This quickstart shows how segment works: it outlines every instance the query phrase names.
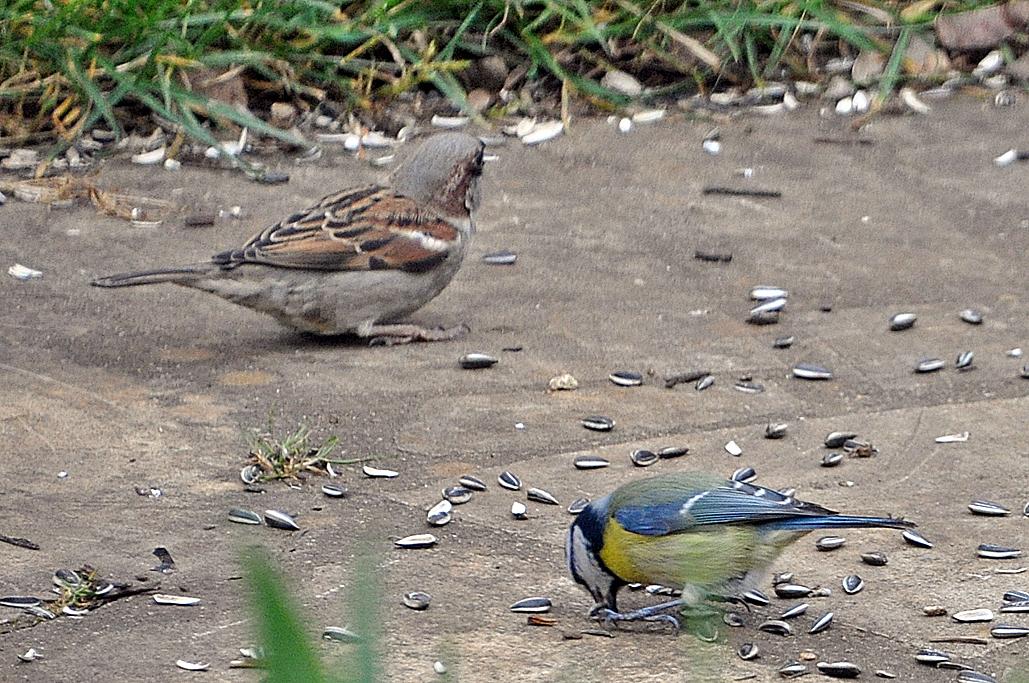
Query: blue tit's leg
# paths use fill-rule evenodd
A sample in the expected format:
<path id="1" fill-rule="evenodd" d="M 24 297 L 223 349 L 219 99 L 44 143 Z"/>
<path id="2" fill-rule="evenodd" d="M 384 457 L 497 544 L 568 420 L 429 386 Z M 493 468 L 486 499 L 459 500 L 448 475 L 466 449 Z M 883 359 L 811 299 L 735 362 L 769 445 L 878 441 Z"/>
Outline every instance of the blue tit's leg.
<path id="1" fill-rule="evenodd" d="M 686 600 L 678 599 L 669 602 L 653 605 L 629 612 L 621 613 L 605 607 L 595 608 L 590 613 L 591 617 L 609 623 L 614 623 L 628 621 L 640 621 L 661 622 L 673 624 L 678 630 L 679 626 L 679 620 L 670 614 L 662 614 L 669 611 L 678 610 L 688 605 Z"/>

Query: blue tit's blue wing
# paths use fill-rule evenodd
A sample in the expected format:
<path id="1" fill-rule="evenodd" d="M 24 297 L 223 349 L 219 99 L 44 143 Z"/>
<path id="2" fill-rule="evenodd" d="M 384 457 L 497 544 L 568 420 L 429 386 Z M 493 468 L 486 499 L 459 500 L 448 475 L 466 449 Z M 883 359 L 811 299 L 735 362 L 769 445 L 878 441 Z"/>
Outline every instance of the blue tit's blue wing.
<path id="1" fill-rule="evenodd" d="M 659 497 L 643 491 L 638 501 L 623 495 L 621 503 L 613 512 L 614 519 L 626 530 L 640 535 L 657 536 L 687 531 L 708 525 L 725 524 L 757 524 L 809 517 L 822 517 L 836 513 L 823 507 L 797 500 L 770 489 L 740 482 L 725 481 L 713 486 L 699 486 L 681 485 L 663 488 Z"/>

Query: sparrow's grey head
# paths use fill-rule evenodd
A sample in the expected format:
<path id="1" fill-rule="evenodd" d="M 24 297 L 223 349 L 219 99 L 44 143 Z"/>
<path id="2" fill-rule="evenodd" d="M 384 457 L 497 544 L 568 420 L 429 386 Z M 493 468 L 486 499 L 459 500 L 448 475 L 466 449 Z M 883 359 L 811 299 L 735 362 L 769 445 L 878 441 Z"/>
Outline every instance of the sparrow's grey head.
<path id="1" fill-rule="evenodd" d="M 483 167 L 483 143 L 478 139 L 463 133 L 443 133 L 428 138 L 402 167 L 398 169 L 393 178 L 393 186 L 400 194 L 440 209 L 450 215 L 462 215 L 472 213 L 479 205 L 479 181 Z"/>

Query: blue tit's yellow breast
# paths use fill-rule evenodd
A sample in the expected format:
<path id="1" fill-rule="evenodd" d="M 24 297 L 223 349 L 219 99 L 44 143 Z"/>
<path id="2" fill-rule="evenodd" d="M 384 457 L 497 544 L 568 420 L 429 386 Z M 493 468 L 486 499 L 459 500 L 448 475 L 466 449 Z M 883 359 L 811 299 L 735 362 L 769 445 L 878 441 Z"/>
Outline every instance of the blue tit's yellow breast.
<path id="1" fill-rule="evenodd" d="M 646 544 L 654 542 L 657 537 L 644 536 L 627 531 L 613 518 L 608 518 L 603 534 L 603 544 L 599 554 L 601 559 L 610 571 L 624 581 L 631 583 L 636 582 L 649 583 L 646 571 L 637 566 L 636 559 L 640 554 L 639 549 Z"/>

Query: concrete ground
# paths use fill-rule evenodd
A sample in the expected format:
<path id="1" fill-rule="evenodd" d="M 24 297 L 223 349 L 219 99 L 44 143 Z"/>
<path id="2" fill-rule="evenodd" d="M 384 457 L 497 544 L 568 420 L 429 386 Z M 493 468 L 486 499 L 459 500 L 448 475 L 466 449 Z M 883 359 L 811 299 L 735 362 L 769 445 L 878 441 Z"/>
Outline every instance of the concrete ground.
<path id="1" fill-rule="evenodd" d="M 868 145 L 822 143 L 815 138 L 854 139 L 845 120 L 818 118 L 815 105 L 787 117 L 720 120 L 723 154 L 706 156 L 700 142 L 713 124 L 676 115 L 623 136 L 601 121 L 578 121 L 567 135 L 535 149 L 508 143 L 487 170 L 478 234 L 457 280 L 413 319 L 429 325 L 467 323 L 473 331 L 463 341 L 384 348 L 297 336 L 262 315 L 171 285 L 112 291 L 87 286 L 97 275 L 201 260 L 333 189 L 374 179 L 368 165 L 331 153 L 316 166 L 281 164 L 293 176 L 288 186 L 257 186 L 228 171 L 183 169 L 179 174 L 110 160 L 95 179 L 103 187 L 174 200 L 189 211 L 243 206 L 243 220 L 189 229 L 177 217 L 158 228 L 138 228 L 83 207 L 58 211 L 11 200 L 0 209 L 0 263 L 40 268 L 43 279 L 24 282 L 0 275 L 0 453 L 0 533 L 35 540 L 38 552 L 0 543 L 0 594 L 47 595 L 54 569 L 92 564 L 107 578 L 161 584 L 161 591 L 201 597 L 195 608 L 157 606 L 146 595 L 118 600 L 86 615 L 18 629 L 0 623 L 0 680 L 258 680 L 257 672 L 227 668 L 255 640 L 240 575 L 239 552 L 253 543 L 266 547 L 286 572 L 312 631 L 351 623 L 346 608 L 356 554 L 369 547 L 381 571 L 385 667 L 392 681 L 434 681 L 437 658 L 464 681 L 677 681 L 778 680 L 776 670 L 790 659 L 853 661 L 869 680 L 879 668 L 911 681 L 953 680 L 956 674 L 916 664 L 913 654 L 936 638 L 977 637 L 983 641 L 937 644 L 958 660 L 1008 681 L 1029 674 L 1028 640 L 993 640 L 990 625 L 1029 625 L 1029 614 L 1002 614 L 991 624 L 964 624 L 923 616 L 922 606 L 998 608 L 1004 590 L 1029 588 L 1029 574 L 1004 574 L 1029 562 L 977 559 L 978 543 L 1029 546 L 1026 477 L 1029 387 L 1009 349 L 1029 346 L 1029 178 L 1025 164 L 997 169 L 990 160 L 1010 147 L 1029 148 L 1029 109 L 1024 98 L 1012 108 L 969 97 L 935 104 L 931 115 L 877 119 L 860 134 Z M 797 601 L 773 600 L 715 646 L 653 628 L 583 636 L 591 600 L 568 577 L 561 557 L 568 501 L 597 496 L 630 479 L 684 468 L 729 473 L 749 464 L 769 487 L 796 486 L 799 496 L 841 511 L 892 514 L 915 520 L 934 549 L 915 549 L 890 530 L 847 532 L 845 548 L 820 554 L 809 537 L 786 552 L 774 568 L 833 591 L 794 622 L 798 635 L 780 638 L 755 627 Z M 281 431 L 306 422 L 318 438 L 339 435 L 342 457 L 367 457 L 401 472 L 397 480 L 365 480 L 356 467 L 343 468 L 348 499 L 327 499 L 314 479 L 298 490 L 271 482 L 263 495 L 244 492 L 238 474 L 248 452 L 240 430 L 266 425 L 270 416 Z M 463 473 L 477 473 L 491 488 L 459 508 L 432 550 L 396 550 L 391 540 L 427 530 L 423 512 Z M 759 283 L 789 288 L 789 306 L 775 327 L 747 325 L 748 290 Z M 853 429 L 880 449 L 877 456 L 819 468 L 826 432 Z M 524 498 L 494 484 L 504 468 L 557 496 L 562 508 L 529 503 L 530 519 L 512 520 L 510 502 Z M 232 506 L 296 513 L 302 533 L 227 522 Z M 530 626 L 507 606 L 534 594 L 553 598 L 555 627 Z M 629 464 L 630 450 L 688 444 L 690 455 L 642 470 Z M 717 378 L 708 391 L 661 386 L 665 372 L 704 368 Z M 702 195 L 707 184 L 781 190 L 781 200 Z M 789 369 L 800 360 L 827 365 L 836 377 L 826 383 L 792 379 Z M 501 361 L 489 370 L 461 371 L 456 359 L 470 350 L 496 354 Z M 619 368 L 653 373 L 642 388 L 618 388 L 606 376 Z M 974 517 L 965 506 L 980 497 L 1011 507 L 1009 517 Z M 610 434 L 585 431 L 578 418 L 599 412 L 618 421 Z M 164 577 L 151 571 L 157 545 L 170 549 L 178 571 Z M 609 457 L 607 470 L 575 471 L 571 460 L 582 452 Z M 547 379 L 567 371 L 580 380 L 575 392 L 546 393 Z M 409 589 L 432 593 L 432 607 L 417 613 L 399 604 Z M 486 266 L 480 255 L 504 248 L 519 253 L 515 266 Z M 889 332 L 886 319 L 901 310 L 919 314 L 913 330 Z M 913 364 L 926 355 L 945 359 L 948 367 L 934 374 L 913 375 Z M 322 641 L 321 653 L 338 670 L 352 646 Z M 176 659 L 210 661 L 212 671 L 190 675 L 175 668 Z M 767 387 L 761 395 L 742 394 L 731 387 L 744 374 Z M 806 630 L 825 610 L 836 613 L 833 628 L 812 637 Z M 852 572 L 865 578 L 865 591 L 849 597 L 838 586 Z M 695 249 L 733 252 L 731 263 L 698 262 Z M 858 556 L 873 549 L 889 554 L 886 567 L 864 566 Z M 967 306 L 983 311 L 985 324 L 971 327 L 957 316 Z M 760 658 L 744 662 L 733 653 L 745 641 L 759 645 Z M 765 424 L 789 422 L 784 440 L 763 439 Z M 976 370 L 957 372 L 953 358 L 974 350 Z M 966 443 L 935 444 L 934 436 L 965 431 Z M 46 657 L 25 665 L 15 657 L 31 646 Z M 772 349 L 773 338 L 795 335 L 789 350 Z M 142 485 L 164 490 L 158 500 L 136 495 Z M 737 459 L 722 449 L 732 438 L 744 449 Z M 648 597 L 630 593 L 623 604 L 644 605 Z M 749 181 L 733 172 L 753 167 Z"/>

